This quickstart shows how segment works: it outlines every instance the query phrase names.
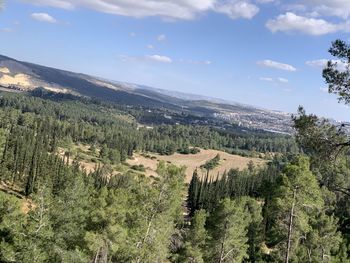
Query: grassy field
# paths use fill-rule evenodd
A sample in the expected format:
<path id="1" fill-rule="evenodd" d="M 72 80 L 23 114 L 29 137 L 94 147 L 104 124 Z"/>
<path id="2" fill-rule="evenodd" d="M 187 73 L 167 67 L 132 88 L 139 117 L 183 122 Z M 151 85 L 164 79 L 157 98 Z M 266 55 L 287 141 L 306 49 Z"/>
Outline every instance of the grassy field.
<path id="1" fill-rule="evenodd" d="M 242 157 L 237 155 L 232 155 L 221 151 L 213 150 L 207 150 L 201 149 L 200 153 L 196 154 L 192 154 L 186 155 L 177 153 L 173 155 L 167 156 L 155 154 L 134 154 L 134 159 L 126 161 L 130 165 L 143 165 L 145 168 L 145 174 L 148 176 L 156 176 L 156 171 L 157 165 L 159 161 L 163 161 L 174 164 L 178 166 L 186 166 L 186 181 L 188 182 L 191 180 L 193 172 L 197 168 L 200 175 L 202 176 L 206 174 L 206 170 L 200 168 L 200 166 L 204 164 L 208 161 L 212 159 L 218 154 L 220 155 L 220 160 L 219 165 L 212 170 L 210 174 L 215 176 L 219 173 L 222 173 L 231 169 L 234 168 L 241 170 L 245 169 L 251 160 L 256 166 L 260 166 L 264 165 L 267 161 L 261 159 L 255 158 Z"/>
<path id="2" fill-rule="evenodd" d="M 210 175 L 216 176 L 218 173 L 221 174 L 232 169 L 237 169 L 241 170 L 245 169 L 251 160 L 255 166 L 263 166 L 266 162 L 266 160 L 229 154 L 225 152 L 216 150 L 208 150 L 200 149 L 200 152 L 196 154 L 182 154 L 176 153 L 170 156 L 151 153 L 135 153 L 132 159 L 128 159 L 125 163 L 111 166 L 113 175 L 130 171 L 139 174 L 144 174 L 147 176 L 152 176 L 156 177 L 157 175 L 156 171 L 159 161 L 164 161 L 179 166 L 186 166 L 186 183 L 191 180 L 194 170 L 197 169 L 200 176 L 206 175 L 206 170 L 200 167 L 212 159 L 218 154 L 220 155 L 220 160 L 218 165 L 214 169 L 210 171 Z M 75 144 L 70 147 L 70 152 L 72 152 L 70 163 L 78 156 L 79 162 L 82 168 L 88 172 L 92 172 L 102 160 L 98 158 L 99 152 L 96 148 L 96 152 L 92 153 L 89 145 Z M 59 148 L 58 153 L 63 157 L 67 149 Z M 136 169 L 140 167 L 142 169 Z"/>

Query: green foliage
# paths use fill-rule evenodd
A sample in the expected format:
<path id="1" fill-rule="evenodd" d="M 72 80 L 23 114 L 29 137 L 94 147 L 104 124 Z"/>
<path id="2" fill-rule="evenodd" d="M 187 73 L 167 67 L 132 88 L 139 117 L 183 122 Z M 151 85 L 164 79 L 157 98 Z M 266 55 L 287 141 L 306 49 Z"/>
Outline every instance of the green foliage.
<path id="1" fill-rule="evenodd" d="M 245 260 L 245 262 L 261 262 L 263 254 L 261 249 L 264 241 L 264 227 L 263 222 L 262 205 L 254 199 L 248 197 L 244 197 L 239 201 L 245 208 L 249 214 L 250 220 L 249 225 L 247 229 L 248 230 L 247 234 L 248 240 L 247 245 L 248 243 L 248 259 Z"/>
<path id="2" fill-rule="evenodd" d="M 229 152 L 235 152 L 239 154 L 246 154 L 250 151 L 263 152 L 299 152 L 292 137 L 253 131 L 245 132 L 226 132 L 206 126 L 196 125 L 164 125 L 154 126 L 151 130 L 145 127 L 136 129 L 137 125 L 127 111 L 115 105 L 106 104 L 88 99 L 75 97 L 71 95 L 57 94 L 38 89 L 33 91 L 31 96 L 26 96 L 22 94 L 10 94 L 1 92 L 0 101 L 0 107 L 4 112 L 3 119 L 0 111 L 0 116 L 3 122 L 0 126 L 8 128 L 13 124 L 29 128 L 39 118 L 56 122 L 54 130 L 56 142 L 69 147 L 71 143 L 78 143 L 89 144 L 104 150 L 101 156 L 105 162 L 117 163 L 131 156 L 134 150 L 155 152 L 166 155 L 170 155 L 178 151 L 193 154 L 197 153 L 198 147 L 222 150 Z M 137 111 L 133 110 L 132 114 L 137 115 Z"/>
<path id="3" fill-rule="evenodd" d="M 19 252 L 16 260 L 19 262 L 47 262 L 50 258 L 50 248 L 53 243 L 53 238 L 54 234 L 49 214 L 51 209 L 54 209 L 51 206 L 51 198 L 50 194 L 49 189 L 44 186 L 44 187 L 38 190 L 37 194 L 33 198 L 33 202 L 37 205 L 28 214 L 26 218 L 26 222 L 24 226 L 23 233 L 23 238 L 19 237 Z"/>
<path id="4" fill-rule="evenodd" d="M 326 254 L 330 258 L 330 251 L 334 249 L 338 249 L 339 239 L 339 235 L 332 218 L 323 213 L 324 202 L 322 197 L 321 190 L 315 177 L 309 169 L 309 163 L 307 158 L 303 157 L 297 157 L 294 161 L 285 168 L 275 191 L 269 209 L 273 223 L 269 234 L 270 238 L 270 244 L 276 248 L 275 253 L 276 261 L 282 261 L 288 256 L 291 262 L 298 262 L 298 260 L 313 262 L 319 262 L 320 258 L 323 262 Z"/>
<path id="5" fill-rule="evenodd" d="M 106 180 L 97 184 L 98 175 L 92 174 L 89 178 L 74 167 L 61 166 L 62 171 L 50 178 L 46 177 L 43 181 L 44 185 L 36 188 L 35 193 L 30 194 L 32 206 L 26 215 L 21 210 L 20 203 L 16 197 L 12 197 L 0 191 L 0 212 L 1 258 L 2 262 L 73 262 L 85 262 L 89 261 L 102 262 L 163 262 L 169 255 L 169 249 L 171 237 L 175 231 L 175 225 L 180 222 L 182 198 L 184 191 L 184 169 L 166 165 L 161 163 L 158 170 L 159 179 L 155 181 L 144 178 L 130 176 Z"/>
<path id="6" fill-rule="evenodd" d="M 214 158 L 206 162 L 204 165 L 203 165 L 199 167 L 207 170 L 207 171 L 212 170 L 219 165 L 220 157 L 220 156 L 218 153 Z"/>
<path id="7" fill-rule="evenodd" d="M 183 147 L 185 148 L 179 149 L 177 151 L 178 153 L 183 154 L 196 154 L 200 152 L 200 149 L 199 149 L 195 147 L 191 148 L 187 147 Z"/>
<path id="8" fill-rule="evenodd" d="M 348 139 L 345 135 L 342 127 L 338 128 L 325 121 L 320 121 L 315 115 L 306 115 L 302 109 L 298 117 L 294 118 L 295 126 L 298 132 L 297 137 L 299 144 L 310 157 L 311 165 L 311 169 L 317 177 L 319 184 L 324 186 L 336 196 L 329 201 L 327 205 L 331 206 L 331 211 L 336 215 L 339 220 L 339 228 L 345 236 L 349 235 L 348 227 L 350 215 L 349 205 L 350 203 L 350 171 L 348 151 L 349 147 Z"/>
<path id="9" fill-rule="evenodd" d="M 208 247 L 208 252 L 206 255 L 206 262 L 241 262 L 248 257 L 248 243 L 247 245 L 248 240 L 247 236 L 248 228 L 251 219 L 247 210 L 239 200 L 234 201 L 227 198 L 221 201 L 219 205 L 208 219 L 210 240 Z"/>
<path id="10" fill-rule="evenodd" d="M 294 116 L 293 115 L 294 127 L 298 132 L 296 136 L 297 141 L 301 146 L 305 153 L 312 156 L 314 165 L 322 165 L 322 162 L 327 160 L 331 161 L 339 155 L 343 150 L 347 143 L 347 139 L 343 131 L 335 126 L 330 124 L 327 120 L 321 120 L 316 116 L 312 114 L 308 116 L 305 111 L 301 106 L 298 110 L 298 115 Z"/>
<path id="11" fill-rule="evenodd" d="M 16 197 L 0 192 L 0 235 L 1 239 L 0 246 L 0 262 L 16 262 L 17 257 L 16 255 L 18 250 L 20 249 L 19 244 L 20 233 L 23 231 L 22 225 L 26 219 L 20 210 L 20 202 Z"/>
<path id="12" fill-rule="evenodd" d="M 144 166 L 145 165 L 139 164 L 141 165 L 133 165 L 132 164 L 131 169 L 138 171 L 144 172 L 146 170 Z"/>
<path id="13" fill-rule="evenodd" d="M 331 47 L 328 52 L 347 66 L 345 70 L 341 67 L 337 61 L 329 61 L 326 68 L 323 71 L 323 76 L 326 82 L 329 86 L 329 92 L 338 95 L 338 99 L 346 104 L 350 103 L 350 73 L 349 69 L 350 59 L 350 45 L 344 41 L 338 39 L 332 43 Z"/>
<path id="14" fill-rule="evenodd" d="M 259 170 L 252 166 L 248 169 L 241 171 L 236 169 L 232 169 L 226 173 L 213 178 L 214 177 L 207 176 L 204 178 L 200 179 L 195 171 L 189 186 L 189 192 L 188 201 L 189 207 L 192 213 L 198 209 L 204 209 L 211 212 L 219 202 L 222 199 L 226 197 L 233 198 L 239 198 L 245 196 L 249 196 L 257 198 L 263 198 L 272 192 L 268 189 L 274 186 L 281 168 L 283 165 L 283 160 L 277 157 L 265 167 L 260 169 Z"/>
<path id="15" fill-rule="evenodd" d="M 180 261 L 182 262 L 195 263 L 204 263 L 204 257 L 206 247 L 205 247 L 207 239 L 209 238 L 208 233 L 205 227 L 208 215 L 205 210 L 197 210 L 194 215 L 191 221 L 191 226 L 188 232 L 184 248 L 184 251 Z"/>
<path id="16" fill-rule="evenodd" d="M 301 258 L 305 261 L 314 262 L 331 262 L 334 258 L 331 254 L 339 250 L 339 246 L 342 240 L 341 235 L 337 229 L 337 224 L 336 220 L 333 216 L 329 216 L 322 212 L 310 218 L 310 222 L 309 222 L 311 229 L 307 235 L 304 242 L 303 246 L 299 248 L 299 258 Z"/>
<path id="17" fill-rule="evenodd" d="M 166 164 L 161 162 L 158 167 L 159 181 L 156 181 L 152 187 L 152 190 L 147 191 L 154 194 L 149 197 L 149 193 L 141 192 L 141 199 L 136 200 L 141 204 L 142 208 L 137 212 L 142 213 L 146 220 L 138 221 L 140 227 L 136 232 L 135 236 L 137 255 L 134 260 L 137 262 L 160 262 L 166 259 L 169 253 L 169 240 L 175 228 L 175 224 L 181 217 L 181 210 L 182 200 L 181 196 L 184 191 L 184 168 L 178 168 L 172 165 L 167 166 Z M 142 195 L 146 194 L 147 199 Z"/>
<path id="18" fill-rule="evenodd" d="M 157 125 L 152 128 L 138 127 L 130 113 L 136 118 L 143 114 L 141 110 L 134 109 L 130 110 L 118 106 L 65 94 L 54 94 L 40 89 L 32 92 L 34 96 L 0 93 L 0 262 L 151 262 L 277 262 L 283 262 L 289 250 L 289 262 L 348 262 L 350 227 L 350 159 L 348 155 L 348 140 L 342 130 L 312 115 L 307 115 L 301 107 L 298 116 L 293 117 L 298 147 L 293 138 L 254 131 L 220 130 L 204 125 Z M 143 166 L 133 166 L 129 172 L 117 175 L 113 169 L 132 156 L 135 151 L 152 152 L 168 155 L 177 152 L 185 154 L 197 154 L 199 147 L 253 155 L 271 152 L 287 153 L 285 155 L 271 154 L 269 163 L 263 168 L 255 167 L 251 162 L 244 171 L 231 170 L 222 174 L 200 178 L 195 172 L 189 185 L 187 201 L 186 196 L 184 168 L 160 163 L 155 178 L 146 178 L 136 171 L 145 171 Z M 95 169 L 89 173 L 80 168 L 79 160 L 87 157 L 85 152 L 90 152 L 96 163 Z M 209 171 L 219 164 L 221 156 L 217 156 L 202 166 Z M 293 155 L 299 152 L 299 147 L 309 158 Z M 341 45 L 334 48 L 334 54 L 339 55 Z M 80 149 L 77 145 L 90 146 L 89 150 Z M 190 215 L 183 215 L 189 209 Z"/>

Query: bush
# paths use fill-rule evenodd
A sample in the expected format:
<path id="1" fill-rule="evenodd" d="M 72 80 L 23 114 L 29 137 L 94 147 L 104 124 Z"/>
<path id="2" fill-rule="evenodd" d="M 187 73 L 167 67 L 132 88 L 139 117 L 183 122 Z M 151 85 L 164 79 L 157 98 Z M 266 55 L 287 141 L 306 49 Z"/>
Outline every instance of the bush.
<path id="1" fill-rule="evenodd" d="M 143 164 L 139 164 L 141 165 L 133 165 L 132 164 L 131 169 L 137 171 L 145 172 L 145 168 Z"/>

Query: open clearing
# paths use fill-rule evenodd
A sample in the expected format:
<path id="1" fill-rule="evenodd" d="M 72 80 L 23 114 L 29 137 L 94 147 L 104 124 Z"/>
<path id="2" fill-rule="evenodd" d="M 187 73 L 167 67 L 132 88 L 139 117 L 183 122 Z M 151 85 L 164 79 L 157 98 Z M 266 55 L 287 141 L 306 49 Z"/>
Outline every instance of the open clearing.
<path id="1" fill-rule="evenodd" d="M 30 87 L 32 83 L 31 84 L 30 78 L 28 75 L 22 74 L 17 74 L 14 76 L 3 74 L 3 75 L 0 79 L 0 84 L 6 87 L 13 85 L 18 85 L 24 87 Z"/>
<path id="2" fill-rule="evenodd" d="M 245 169 L 251 160 L 255 166 L 262 166 L 266 164 L 266 160 L 257 158 L 243 157 L 242 156 L 229 154 L 225 152 L 216 150 L 210 150 L 200 149 L 200 152 L 196 154 L 182 154 L 176 153 L 170 156 L 153 153 L 134 153 L 133 158 L 126 161 L 126 164 L 114 165 L 112 167 L 114 176 L 120 173 L 125 173 L 130 170 L 143 175 L 157 177 L 156 169 L 159 161 L 164 161 L 179 166 L 186 166 L 186 182 L 190 182 L 195 169 L 198 169 L 199 176 L 203 176 L 206 175 L 206 170 L 200 168 L 200 166 L 211 160 L 218 154 L 220 155 L 220 160 L 219 165 L 210 171 L 210 175 L 216 176 L 218 173 L 221 174 L 232 169 L 237 169 L 241 170 Z M 70 163 L 78 156 L 79 161 L 81 168 L 85 169 L 88 173 L 94 171 L 101 160 L 98 158 L 99 154 L 99 150 L 97 148 L 94 153 L 92 153 L 89 145 L 75 144 L 70 147 L 71 154 Z M 146 171 L 136 171 L 131 168 L 135 165 L 143 165 Z M 59 147 L 58 154 L 63 157 L 68 149 L 60 148 Z"/>
<path id="3" fill-rule="evenodd" d="M 198 168 L 198 172 L 200 176 L 206 175 L 206 170 L 200 168 L 200 166 L 204 164 L 208 161 L 212 159 L 218 154 L 220 155 L 220 163 L 217 167 L 210 171 L 210 174 L 215 176 L 231 169 L 237 169 L 241 170 L 245 169 L 250 161 L 254 161 L 253 162 L 255 166 L 260 166 L 265 165 L 266 161 L 262 159 L 244 157 L 236 155 L 229 154 L 225 152 L 214 150 L 207 150 L 201 149 L 200 153 L 187 155 L 175 153 L 174 155 L 167 156 L 155 154 L 149 154 L 152 158 L 146 157 L 138 153 L 134 153 L 134 159 L 126 161 L 130 165 L 143 165 L 146 170 L 145 174 L 148 176 L 157 176 L 156 172 L 157 165 L 159 161 L 163 161 L 174 164 L 178 166 L 186 166 L 186 182 L 189 182 L 195 169 Z"/>

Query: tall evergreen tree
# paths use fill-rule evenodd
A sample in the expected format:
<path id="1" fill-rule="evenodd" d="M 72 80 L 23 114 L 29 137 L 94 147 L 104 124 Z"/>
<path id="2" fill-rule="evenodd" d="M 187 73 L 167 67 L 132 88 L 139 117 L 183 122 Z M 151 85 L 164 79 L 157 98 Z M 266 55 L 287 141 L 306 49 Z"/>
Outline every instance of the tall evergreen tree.
<path id="1" fill-rule="evenodd" d="M 270 233 L 275 247 L 276 260 L 287 263 L 290 262 L 296 262 L 302 258 L 298 253 L 301 249 L 305 249 L 307 242 L 311 240 L 312 236 L 316 235 L 317 231 L 311 227 L 322 223 L 323 218 L 318 215 L 323 209 L 323 201 L 320 188 L 315 177 L 309 169 L 309 160 L 305 157 L 299 156 L 294 159 L 292 163 L 286 166 L 274 194 L 272 206 L 270 212 L 272 214 L 274 225 Z M 333 228 L 328 238 L 337 240 L 337 234 Z M 310 254 L 318 254 L 315 247 L 307 252 Z M 329 252 L 333 245 L 329 243 L 327 248 L 322 249 Z"/>
<path id="2" fill-rule="evenodd" d="M 207 216 L 207 212 L 204 210 L 197 210 L 194 215 L 191 221 L 191 226 L 188 232 L 185 244 L 184 252 L 181 258 L 180 262 L 193 263 L 204 263 L 205 246 L 208 238 L 208 234 L 206 228 L 205 228 Z"/>
<path id="3" fill-rule="evenodd" d="M 219 206 L 214 211 L 208 220 L 208 230 L 210 237 L 208 252 L 206 255 L 206 262 L 216 262 L 220 263 L 231 262 L 241 262 L 248 257 L 248 239 L 247 234 L 250 221 L 250 217 L 248 212 L 241 202 L 232 200 L 226 198 L 221 201 Z"/>

